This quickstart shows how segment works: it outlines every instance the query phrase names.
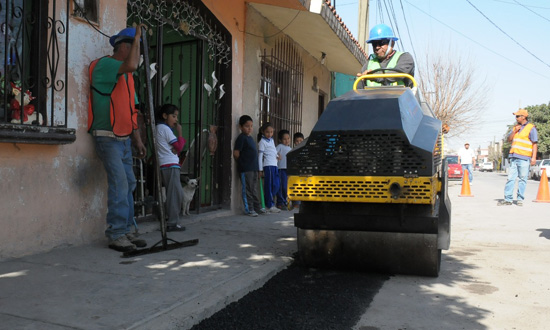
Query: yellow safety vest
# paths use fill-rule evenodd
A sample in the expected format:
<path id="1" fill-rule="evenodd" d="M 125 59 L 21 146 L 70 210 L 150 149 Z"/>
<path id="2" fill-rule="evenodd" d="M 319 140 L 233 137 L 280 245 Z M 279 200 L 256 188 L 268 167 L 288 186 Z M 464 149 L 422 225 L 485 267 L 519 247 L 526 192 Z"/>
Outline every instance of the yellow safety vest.
<path id="1" fill-rule="evenodd" d="M 367 65 L 367 69 L 370 70 L 381 69 L 380 62 L 376 57 L 376 56 L 372 54 L 369 58 L 368 64 Z M 389 69 L 394 68 L 397 64 L 399 58 L 403 53 L 404 52 L 395 51 L 395 53 L 391 58 L 386 68 Z M 366 85 L 370 87 L 371 86 L 382 86 L 382 84 L 377 82 L 373 80 L 367 80 L 367 81 Z M 402 85 L 404 86 L 406 84 L 402 81 L 404 80 L 400 80 L 389 84 L 392 85 Z"/>
<path id="2" fill-rule="evenodd" d="M 529 123 L 525 125 L 525 127 L 514 135 L 510 151 L 510 155 L 514 153 L 520 155 L 530 157 L 532 156 L 533 150 L 532 145 L 534 144 L 530 141 L 529 136 L 530 132 L 534 126 L 533 124 Z"/>

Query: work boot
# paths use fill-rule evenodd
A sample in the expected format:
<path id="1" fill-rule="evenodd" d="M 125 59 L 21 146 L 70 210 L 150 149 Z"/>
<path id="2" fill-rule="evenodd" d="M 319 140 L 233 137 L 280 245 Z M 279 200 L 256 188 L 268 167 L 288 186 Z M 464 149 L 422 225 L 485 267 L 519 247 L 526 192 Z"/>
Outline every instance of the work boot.
<path id="1" fill-rule="evenodd" d="M 136 249 L 136 245 L 129 241 L 125 234 L 116 239 L 112 240 L 114 239 L 109 238 L 109 242 L 108 247 L 117 251 L 122 252 L 127 252 L 132 251 Z"/>
<path id="2" fill-rule="evenodd" d="M 127 233 L 126 236 L 129 241 L 138 247 L 142 248 L 147 246 L 147 242 L 143 239 L 138 238 L 137 236 L 131 233 Z"/>
<path id="3" fill-rule="evenodd" d="M 512 202 L 503 200 L 500 200 L 497 204 L 497 206 L 507 206 L 512 205 Z"/>

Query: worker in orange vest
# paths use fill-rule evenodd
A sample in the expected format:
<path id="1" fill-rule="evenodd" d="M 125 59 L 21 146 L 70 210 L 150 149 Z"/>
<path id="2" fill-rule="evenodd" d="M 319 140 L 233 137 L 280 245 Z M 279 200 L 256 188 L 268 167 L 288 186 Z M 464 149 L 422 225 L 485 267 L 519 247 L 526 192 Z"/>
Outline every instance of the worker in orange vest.
<path id="1" fill-rule="evenodd" d="M 504 194 L 504 200 L 499 201 L 497 205 L 501 206 L 506 205 L 512 205 L 513 197 L 513 191 L 516 178 L 519 178 L 517 193 L 517 206 L 523 206 L 524 194 L 530 165 L 535 165 L 536 161 L 538 134 L 535 126 L 528 122 L 528 110 L 521 109 L 514 113 L 516 117 L 517 125 L 514 126 L 508 137 L 508 141 L 512 143 L 509 155 L 510 165 L 508 177 L 505 187 Z"/>
<path id="2" fill-rule="evenodd" d="M 112 36 L 109 40 L 114 49 L 113 55 L 103 57 L 92 62 L 89 69 L 90 81 L 90 91 L 88 117 L 88 129 L 94 140 L 98 156 L 102 161 L 107 172 L 108 186 L 108 210 L 106 218 L 107 226 L 105 233 L 108 239 L 108 247 L 123 252 L 131 251 L 147 245 L 146 241 L 130 233 L 130 228 L 134 221 L 134 207 L 133 192 L 136 186 L 136 181 L 133 170 L 132 150 L 131 146 L 133 141 L 139 157 L 145 157 L 146 149 L 141 140 L 137 124 L 137 112 L 135 108 L 136 98 L 132 72 L 137 70 L 140 58 L 140 51 L 141 29 L 145 25 L 140 25 L 136 28 L 127 28 Z"/>

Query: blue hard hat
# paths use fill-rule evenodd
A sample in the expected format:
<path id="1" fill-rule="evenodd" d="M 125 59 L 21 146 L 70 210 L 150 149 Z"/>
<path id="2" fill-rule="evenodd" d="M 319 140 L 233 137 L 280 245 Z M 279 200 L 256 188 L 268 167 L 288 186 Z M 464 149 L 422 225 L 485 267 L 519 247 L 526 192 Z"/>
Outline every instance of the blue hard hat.
<path id="1" fill-rule="evenodd" d="M 378 24 L 373 27 L 370 31 L 369 38 L 367 41 L 367 43 L 378 40 L 390 39 L 394 41 L 398 41 L 398 38 L 394 36 L 392 29 L 388 26 L 384 24 Z"/>
<path id="2" fill-rule="evenodd" d="M 122 41 L 133 41 L 136 33 L 136 29 L 134 27 L 130 27 L 122 30 L 117 34 L 110 37 L 109 41 L 110 43 L 113 47 L 118 43 Z"/>

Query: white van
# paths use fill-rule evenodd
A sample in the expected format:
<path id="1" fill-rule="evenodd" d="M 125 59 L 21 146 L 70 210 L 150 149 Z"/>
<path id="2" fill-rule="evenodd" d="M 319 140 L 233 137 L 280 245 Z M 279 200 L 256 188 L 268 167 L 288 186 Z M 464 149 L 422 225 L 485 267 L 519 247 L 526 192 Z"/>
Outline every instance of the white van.
<path id="1" fill-rule="evenodd" d="M 492 162 L 484 162 L 480 165 L 479 170 L 480 171 L 482 172 L 487 171 L 492 172 L 494 170 L 494 166 Z"/>

